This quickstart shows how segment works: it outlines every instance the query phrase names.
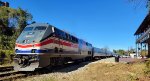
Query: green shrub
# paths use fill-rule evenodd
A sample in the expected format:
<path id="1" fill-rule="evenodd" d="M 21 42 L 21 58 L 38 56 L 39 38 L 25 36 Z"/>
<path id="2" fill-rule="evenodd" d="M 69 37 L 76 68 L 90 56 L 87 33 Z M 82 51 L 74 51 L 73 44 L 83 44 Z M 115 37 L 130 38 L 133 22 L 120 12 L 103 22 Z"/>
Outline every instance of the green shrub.
<path id="1" fill-rule="evenodd" d="M 0 60 L 1 58 L 0 64 L 3 65 L 1 64 L 6 64 L 12 62 L 13 58 L 12 60 L 12 55 L 13 57 L 14 53 L 12 50 L 0 50 Z"/>

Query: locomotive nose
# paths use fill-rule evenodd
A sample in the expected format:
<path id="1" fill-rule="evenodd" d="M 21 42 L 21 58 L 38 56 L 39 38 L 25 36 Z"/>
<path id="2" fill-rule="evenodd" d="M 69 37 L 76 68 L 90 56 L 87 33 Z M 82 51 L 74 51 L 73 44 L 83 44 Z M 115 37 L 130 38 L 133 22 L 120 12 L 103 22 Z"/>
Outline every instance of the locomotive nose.
<path id="1" fill-rule="evenodd" d="M 37 67 L 38 69 L 39 64 L 39 60 L 37 55 L 31 55 L 33 56 L 27 55 L 29 56 L 16 56 L 14 59 L 14 67 L 15 65 L 14 70 L 19 71 L 34 71 Z"/>

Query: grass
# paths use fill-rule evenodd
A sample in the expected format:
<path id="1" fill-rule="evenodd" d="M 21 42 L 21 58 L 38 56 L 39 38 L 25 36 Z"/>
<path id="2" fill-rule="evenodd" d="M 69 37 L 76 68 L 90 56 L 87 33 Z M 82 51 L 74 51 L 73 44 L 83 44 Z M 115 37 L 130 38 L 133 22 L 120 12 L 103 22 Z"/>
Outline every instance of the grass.
<path id="1" fill-rule="evenodd" d="M 13 63 L 8 63 L 0 65 L 0 67 L 9 66 L 13 66 Z"/>
<path id="2" fill-rule="evenodd" d="M 27 81 L 36 81 L 34 80 L 39 81 L 150 81 L 150 79 L 148 75 L 147 77 L 145 73 L 146 71 L 146 65 L 147 64 L 139 62 L 141 63 L 123 64 L 125 63 L 93 63 L 86 65 L 86 66 L 79 69 L 78 70 L 67 73 L 53 73 L 42 75 L 37 76 L 33 77 L 29 77 L 24 79 L 20 79 L 17 81 L 22 81 L 20 80 Z"/>

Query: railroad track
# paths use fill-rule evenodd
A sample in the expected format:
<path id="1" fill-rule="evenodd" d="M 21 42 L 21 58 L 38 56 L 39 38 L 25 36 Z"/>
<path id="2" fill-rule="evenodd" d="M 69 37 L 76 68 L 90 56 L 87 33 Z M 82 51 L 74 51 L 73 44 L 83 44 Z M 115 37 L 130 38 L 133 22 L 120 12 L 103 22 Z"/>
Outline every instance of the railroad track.
<path id="1" fill-rule="evenodd" d="M 0 73 L 0 81 L 4 81 L 7 80 L 11 81 L 11 80 L 23 77 L 26 77 L 27 75 L 19 72 L 17 71 L 10 71 L 8 72 L 4 72 Z"/>
<path id="2" fill-rule="evenodd" d="M 15 68 L 12 66 L 1 66 L 0 68 L 0 72 L 11 71 Z"/>
<path id="3" fill-rule="evenodd" d="M 0 67 L 0 81 L 7 81 L 5 80 L 9 81 L 7 80 L 11 81 L 11 80 L 23 77 L 26 77 L 28 75 L 26 74 L 18 71 L 14 71 L 14 70 L 13 66 L 3 66 L 5 67 Z"/>
<path id="4" fill-rule="evenodd" d="M 13 66 L 10 66 L 0 67 L 0 81 L 10 81 L 20 78 L 24 78 L 29 76 L 38 75 L 36 74 L 40 75 L 54 72 L 62 72 L 66 70 L 64 70 L 65 68 L 70 70 L 67 71 L 71 71 L 76 69 L 80 67 L 82 66 L 80 65 L 85 65 L 90 62 L 81 62 L 83 63 L 75 64 L 77 63 L 72 63 L 66 64 L 62 66 L 56 66 L 51 69 L 53 70 L 47 70 L 43 69 L 32 72 L 23 72 L 15 71 L 13 70 Z M 77 66 L 79 67 L 76 67 Z M 70 69 L 71 68 L 73 69 Z"/>
<path id="5" fill-rule="evenodd" d="M 25 72 L 15 71 L 13 70 L 13 66 L 10 66 L 0 67 L 0 81 L 12 81 L 19 78 L 24 78 L 29 76 L 38 75 L 47 74 L 48 73 L 55 72 L 61 69 L 74 65 L 75 64 L 67 64 L 63 66 L 57 66 L 50 69 L 54 69 L 53 70 L 49 70 L 45 68 L 35 71 L 31 72 Z"/>

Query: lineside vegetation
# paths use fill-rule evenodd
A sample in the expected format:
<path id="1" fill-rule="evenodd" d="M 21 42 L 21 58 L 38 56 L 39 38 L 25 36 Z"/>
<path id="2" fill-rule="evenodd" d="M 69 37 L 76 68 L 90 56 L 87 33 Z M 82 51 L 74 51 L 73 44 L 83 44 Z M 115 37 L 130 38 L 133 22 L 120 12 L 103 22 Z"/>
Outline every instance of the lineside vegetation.
<path id="1" fill-rule="evenodd" d="M 8 7 L 3 6 L 1 7 L 0 8 L 0 64 L 4 64 L 6 61 L 7 63 L 10 62 L 12 59 L 12 55 L 13 57 L 15 44 L 16 39 L 25 26 L 29 23 L 28 22 L 32 20 L 32 15 L 25 10 L 21 9 L 22 8 L 15 9 Z"/>

